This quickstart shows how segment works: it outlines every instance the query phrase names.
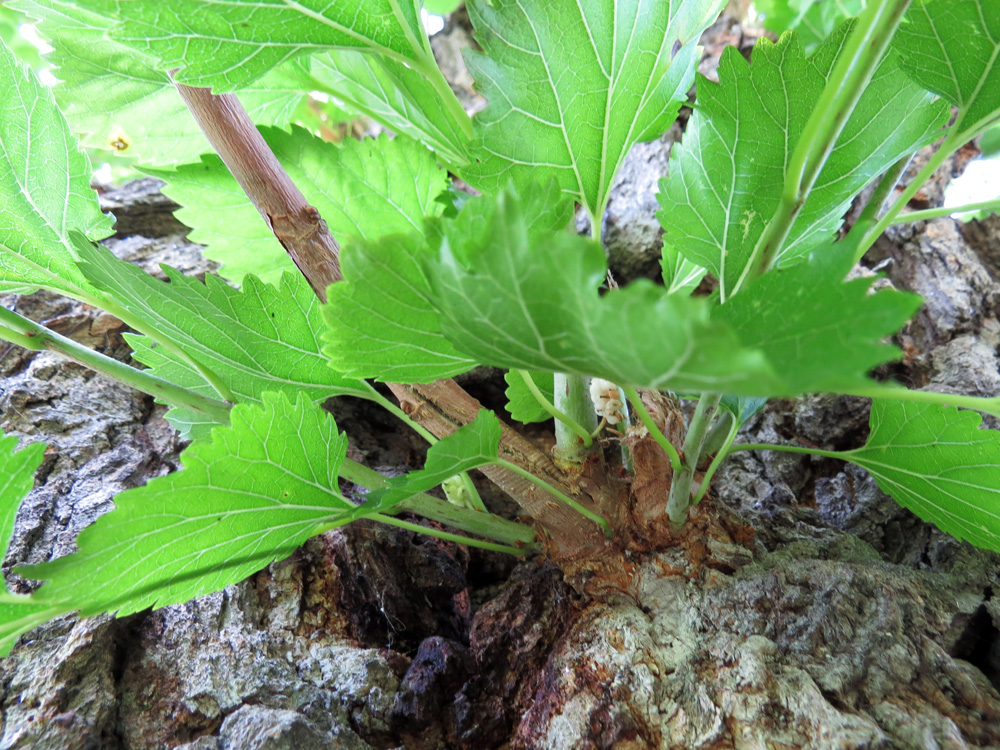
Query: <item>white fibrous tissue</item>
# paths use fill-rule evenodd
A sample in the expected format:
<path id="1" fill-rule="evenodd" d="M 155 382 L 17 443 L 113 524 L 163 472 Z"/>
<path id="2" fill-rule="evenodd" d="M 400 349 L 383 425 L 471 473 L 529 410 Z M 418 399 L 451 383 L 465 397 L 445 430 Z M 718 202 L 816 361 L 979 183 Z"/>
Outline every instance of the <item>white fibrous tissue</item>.
<path id="1" fill-rule="evenodd" d="M 608 424 L 614 425 L 625 419 L 624 407 L 618 387 L 613 382 L 595 377 L 590 384 L 590 395 L 597 414 L 606 419 Z"/>

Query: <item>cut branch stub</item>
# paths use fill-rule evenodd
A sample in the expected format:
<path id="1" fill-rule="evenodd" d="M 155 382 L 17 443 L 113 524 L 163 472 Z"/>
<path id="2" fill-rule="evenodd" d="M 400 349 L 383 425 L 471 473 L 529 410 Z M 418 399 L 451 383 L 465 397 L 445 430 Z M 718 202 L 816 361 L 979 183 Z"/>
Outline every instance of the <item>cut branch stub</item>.
<path id="1" fill-rule="evenodd" d="M 315 207 L 310 205 L 279 162 L 254 125 L 234 94 L 212 94 L 209 89 L 175 84 L 182 98 L 215 150 L 262 216 L 274 234 L 321 300 L 326 302 L 326 287 L 342 278 L 339 262 L 339 246 Z"/>

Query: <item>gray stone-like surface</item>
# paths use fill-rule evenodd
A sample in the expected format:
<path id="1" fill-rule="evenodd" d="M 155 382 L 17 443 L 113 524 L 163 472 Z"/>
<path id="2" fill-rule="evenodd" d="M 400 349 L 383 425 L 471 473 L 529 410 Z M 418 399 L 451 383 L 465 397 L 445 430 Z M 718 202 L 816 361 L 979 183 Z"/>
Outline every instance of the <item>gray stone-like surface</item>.
<path id="1" fill-rule="evenodd" d="M 247 704 L 225 718 L 220 730 L 220 749 L 225 750 L 326 750 L 332 746 L 328 737 L 295 711 L 270 709 Z"/>

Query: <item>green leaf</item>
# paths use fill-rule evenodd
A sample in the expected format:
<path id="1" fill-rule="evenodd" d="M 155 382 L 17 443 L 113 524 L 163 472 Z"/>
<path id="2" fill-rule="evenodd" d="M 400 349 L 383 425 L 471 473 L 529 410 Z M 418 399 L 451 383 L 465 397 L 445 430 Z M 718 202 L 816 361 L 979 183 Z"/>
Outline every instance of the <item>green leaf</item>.
<path id="1" fill-rule="evenodd" d="M 813 50 L 847 19 L 858 16 L 866 6 L 865 0 L 760 0 L 755 5 L 758 14 L 763 16 L 764 26 L 769 30 L 778 34 L 793 29 L 798 30 L 801 42 L 807 53 Z"/>
<path id="2" fill-rule="evenodd" d="M 344 280 L 328 288 L 328 304 L 322 309 L 327 326 L 324 351 L 334 369 L 350 377 L 375 378 L 383 381 L 407 383 L 430 382 L 465 372 L 475 367 L 475 361 L 457 351 L 443 334 L 440 319 L 432 301 L 433 291 L 420 262 L 431 252 L 421 236 L 411 235 L 388 237 L 376 242 L 355 242 L 342 248 L 341 261 Z"/>
<path id="3" fill-rule="evenodd" d="M 461 4 L 462 0 L 424 0 L 423 7 L 430 13 L 440 15 L 446 15 L 451 13 Z"/>
<path id="4" fill-rule="evenodd" d="M 5 593 L 0 593 L 0 658 L 8 655 L 19 637 L 25 633 L 66 612 L 65 608 L 58 605 L 37 602 L 30 596 Z"/>
<path id="5" fill-rule="evenodd" d="M 438 168 L 432 154 L 412 140 L 382 135 L 375 139 L 345 140 L 341 146 L 328 143 L 295 126 L 290 133 L 272 127 L 260 129 L 263 136 L 294 182 L 321 214 L 334 236 L 341 240 L 348 237 L 375 240 L 390 234 L 420 230 L 424 217 L 440 215 L 444 207 L 436 198 L 447 189 L 447 173 Z M 276 282 L 285 269 L 295 270 L 285 251 L 218 156 L 205 154 L 199 163 L 184 165 L 175 170 L 145 169 L 147 173 L 167 181 L 163 192 L 182 206 L 175 215 L 194 230 L 189 238 L 207 246 L 205 256 L 223 263 L 222 274 L 237 281 L 249 272 L 268 282 Z"/>
<path id="6" fill-rule="evenodd" d="M 865 468 L 876 480 L 880 488 L 902 505 L 949 534 L 983 548 L 1000 552 L 1000 435 L 997 431 L 980 429 L 982 418 L 978 413 L 938 405 L 875 399 L 872 404 L 870 437 L 864 447 L 843 454 L 844 458 Z"/>
<path id="7" fill-rule="evenodd" d="M 347 440 L 330 417 L 301 393 L 294 405 L 285 395 L 268 393 L 260 405 L 237 405 L 232 411 L 232 426 L 214 430 L 211 443 L 194 443 L 180 456 L 184 469 L 116 496 L 116 508 L 80 534 L 77 553 L 43 564 L 18 570 L 26 576 L 48 581 L 32 598 L 39 603 L 62 604 L 66 610 L 80 609 L 83 616 L 114 610 L 120 617 L 151 606 L 160 607 L 189 600 L 236 583 L 275 560 L 288 556 L 322 526 L 333 523 L 355 508 L 338 491 L 338 470 L 346 454 Z"/>
<path id="8" fill-rule="evenodd" d="M 472 228 L 461 225 L 464 209 L 457 222 L 440 222 L 441 236 L 438 257 L 426 264 L 444 332 L 458 350 L 485 364 L 512 369 L 569 373 L 603 377 L 621 385 L 695 392 L 710 390 L 765 395 L 780 387 L 780 380 L 760 353 L 744 349 L 728 326 L 712 321 L 709 301 L 674 295 L 644 279 L 601 296 L 597 290 L 607 274 L 604 253 L 599 244 L 561 232 L 531 233 L 526 229 L 522 201 L 510 187 L 493 200 L 477 200 L 479 214 Z"/>
<path id="9" fill-rule="evenodd" d="M 156 68 L 156 60 L 105 37 L 109 22 L 106 17 L 69 0 L 15 0 L 13 5 L 39 21 L 38 30 L 55 48 L 47 57 L 56 67 L 62 83 L 54 88 L 55 97 L 65 112 L 72 129 L 81 135 L 82 145 L 103 149 L 115 148 L 124 156 L 133 156 L 144 164 L 161 165 L 187 162 L 210 150 L 210 146 L 165 72 Z M 283 64 L 240 91 L 240 101 L 254 122 L 263 125 L 287 126 L 297 105 L 311 88 L 307 60 L 295 60 Z"/>
<path id="10" fill-rule="evenodd" d="M 32 443 L 20 451 L 16 451 L 18 440 L 15 436 L 0 436 L 0 550 L 6 552 L 10 543 L 19 506 L 33 486 L 35 473 L 43 459 L 45 444 L 40 442 Z M 48 605 L 35 603 L 29 597 L 10 594 L 4 584 L 0 599 L 0 656 L 6 656 L 19 636 L 59 614 Z"/>
<path id="11" fill-rule="evenodd" d="M 786 270 L 773 271 L 758 278 L 743 291 L 715 310 L 712 318 L 733 328 L 742 346 L 762 351 L 784 382 L 782 390 L 772 395 L 789 395 L 807 392 L 844 392 L 871 384 L 866 373 L 873 368 L 901 356 L 898 348 L 882 343 L 883 339 L 898 331 L 919 308 L 920 297 L 890 289 L 869 294 L 872 279 L 843 280 L 852 264 L 853 248 L 845 244 L 820 249 L 811 261 Z"/>
<path id="12" fill-rule="evenodd" d="M 75 250 L 67 235 L 71 229 L 80 229 L 97 240 L 111 234 L 111 219 L 99 210 L 96 193 L 90 187 L 90 166 L 87 158 L 78 148 L 48 88 L 41 85 L 30 71 L 18 63 L 8 48 L 0 42 L 0 85 L 5 93 L 0 98 L 0 271 L 0 289 L 21 290 L 36 287 L 71 292 L 90 287 L 77 266 Z"/>
<path id="13" fill-rule="evenodd" d="M 345 50 L 316 55 L 312 60 L 312 72 L 316 89 L 332 95 L 398 134 L 406 135 L 423 143 L 452 165 L 463 166 L 469 163 L 469 138 L 456 121 L 441 104 L 440 95 L 426 77 L 419 72 L 395 60 L 354 51 Z"/>
<path id="14" fill-rule="evenodd" d="M 32 21 L 22 13 L 14 9 L 12 2 L 0 3 L 0 38 L 16 56 L 18 60 L 26 64 L 33 70 L 37 72 L 47 68 L 46 61 L 41 55 L 40 50 L 20 33 L 20 25 Z"/>
<path id="15" fill-rule="evenodd" d="M 989 159 L 1000 155 L 1000 125 L 994 125 L 984 132 L 979 143 L 982 159 Z"/>
<path id="16" fill-rule="evenodd" d="M 345 48 L 383 54 L 426 71 L 434 62 L 414 0 L 366 0 L 362 3 L 307 0 L 293 3 L 282 0 L 252 0 L 236 3 L 219 0 L 176 0 L 166 4 L 157 0 L 91 0 L 91 4 L 107 17 L 120 20 L 111 29 L 110 38 L 156 59 L 159 70 L 179 70 L 176 79 L 192 86 L 210 86 L 216 91 L 234 90 L 258 80 L 269 71 L 297 55 L 333 48 Z"/>
<path id="17" fill-rule="evenodd" d="M 23 499 L 33 487 L 35 472 L 41 464 L 46 444 L 39 442 L 33 443 L 16 452 L 18 438 L 14 436 L 5 436 L 0 433 L 0 550 L 6 553 L 10 544 L 18 509 Z"/>
<path id="18" fill-rule="evenodd" d="M 300 274 L 287 273 L 277 288 L 248 275 L 241 291 L 230 287 L 216 277 L 208 276 L 205 284 L 165 267 L 170 283 L 164 283 L 131 264 L 119 260 L 104 249 L 87 245 L 80 248 L 83 271 L 94 284 L 107 291 L 115 301 L 217 374 L 240 400 L 260 401 L 265 391 L 306 394 L 314 402 L 336 395 L 370 396 L 370 387 L 362 382 L 340 376 L 328 367 L 319 339 L 322 323 L 319 301 Z M 200 377 L 195 385 L 191 369 L 171 351 L 132 338 L 137 359 L 153 369 L 154 374 L 208 395 L 214 392 Z"/>
<path id="19" fill-rule="evenodd" d="M 341 256 L 344 281 L 330 287 L 324 313 L 327 325 L 326 352 L 334 369 L 352 376 L 407 383 L 427 382 L 469 371 L 476 363 L 470 357 L 457 351 L 444 334 L 431 285 L 424 267 L 436 253 L 422 235 L 411 234 L 372 242 L 355 242 L 344 247 Z M 528 208 L 523 217 L 526 230 L 534 234 L 545 234 L 565 227 L 572 218 L 572 205 L 561 200 L 559 188 L 554 181 L 544 187 L 530 186 Z M 435 221 L 427 229 L 434 242 L 440 242 L 446 230 L 451 242 L 461 244 L 473 237 L 488 243 L 487 227 L 491 208 L 489 200 L 466 201 L 456 220 Z"/>
<path id="20" fill-rule="evenodd" d="M 386 512 L 416 494 L 427 491 L 455 475 L 497 461 L 501 426 L 492 411 L 482 409 L 472 422 L 460 428 L 451 435 L 440 440 L 428 449 L 424 468 L 391 481 L 392 487 L 371 493 L 370 499 L 353 513 L 352 517 L 362 517 L 378 512 Z"/>
<path id="21" fill-rule="evenodd" d="M 911 7 L 893 42 L 902 55 L 903 67 L 916 83 L 940 95 L 960 109 L 952 127 L 966 139 L 1000 117 L 1000 4 L 992 0 L 916 0 Z"/>
<path id="22" fill-rule="evenodd" d="M 725 49 L 719 67 L 719 85 L 702 78 L 698 82 L 698 106 L 686 130 L 683 143 L 672 151 L 669 177 L 661 181 L 659 218 L 665 229 L 664 242 L 692 262 L 704 266 L 719 279 L 721 299 L 726 300 L 742 275 L 758 239 L 780 203 L 786 166 L 807 119 L 822 92 L 849 30 L 845 25 L 807 60 L 794 33 L 783 36 L 776 45 L 762 38 L 754 48 L 752 65 L 734 48 Z M 828 159 L 777 256 L 779 265 L 787 265 L 833 237 L 853 197 L 876 175 L 932 140 L 949 114 L 941 102 L 935 102 L 903 74 L 894 55 L 889 55 L 878 67 Z"/>
<path id="23" fill-rule="evenodd" d="M 466 58 L 479 90 L 489 101 L 489 106 L 475 117 L 479 162 L 462 171 L 468 182 L 491 194 L 512 180 L 519 185 L 555 177 L 566 194 L 584 205 L 592 218 L 603 214 L 612 181 L 633 143 L 657 138 L 668 129 L 686 98 L 701 51 L 697 44 L 702 31 L 715 20 L 725 3 L 721 0 L 586 0 L 477 0 L 466 3 L 484 53 L 467 53 Z"/>
<path id="24" fill-rule="evenodd" d="M 513 419 L 525 424 L 543 422 L 551 419 L 552 415 L 541 406 L 538 401 L 528 388 L 521 374 L 516 371 L 509 371 L 503 376 L 508 386 L 504 393 L 508 401 L 507 410 Z M 550 372 L 531 372 L 529 374 L 541 393 L 552 403 L 554 399 L 554 374 Z"/>
<path id="25" fill-rule="evenodd" d="M 664 243 L 661 254 L 661 268 L 664 284 L 670 293 L 675 294 L 685 293 L 690 294 L 697 288 L 707 273 L 706 269 L 692 262 L 680 254 L 675 247 Z"/>
<path id="26" fill-rule="evenodd" d="M 768 399 L 764 397 L 755 397 L 735 396 L 727 394 L 722 396 L 720 402 L 720 406 L 732 414 L 738 425 L 743 425 L 766 405 Z"/>
<path id="27" fill-rule="evenodd" d="M 900 355 L 897 349 L 880 342 L 904 324 L 920 302 L 916 296 L 888 290 L 869 296 L 870 280 L 843 283 L 852 254 L 850 247 L 825 248 L 813 262 L 763 276 L 723 306 L 713 305 L 706 299 L 675 295 L 644 280 L 599 295 L 606 268 L 603 251 L 598 244 L 562 232 L 532 235 L 523 230 L 522 202 L 510 188 L 492 201 L 480 200 L 475 233 L 461 230 L 460 223 L 438 222 L 442 232 L 438 256 L 425 263 L 444 333 L 457 350 L 484 364 L 507 368 L 602 377 L 622 385 L 692 393 L 713 391 L 745 396 L 772 396 L 866 387 L 868 369 Z"/>

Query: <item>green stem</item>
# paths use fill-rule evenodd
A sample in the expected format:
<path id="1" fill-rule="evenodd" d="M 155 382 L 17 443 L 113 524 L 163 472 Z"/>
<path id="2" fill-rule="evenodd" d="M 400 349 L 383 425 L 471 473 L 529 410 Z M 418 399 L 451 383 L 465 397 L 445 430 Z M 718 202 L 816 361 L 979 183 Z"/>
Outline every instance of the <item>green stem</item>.
<path id="1" fill-rule="evenodd" d="M 973 397 L 964 395 L 910 390 L 905 388 L 875 384 L 871 389 L 855 391 L 849 394 L 873 398 L 884 398 L 967 408 L 1000 417 L 1000 398 Z M 725 455 L 743 451 L 770 450 L 809 455 L 814 455 L 843 460 L 850 460 L 850 452 L 829 451 L 821 449 L 787 445 L 749 443 L 733 445 L 725 451 Z"/>
<path id="2" fill-rule="evenodd" d="M 439 530 L 378 513 L 375 513 L 367 517 L 379 522 L 460 544 L 509 554 L 517 556 L 524 556 L 531 550 L 492 543 Z"/>
<path id="3" fill-rule="evenodd" d="M 843 460 L 847 460 L 846 454 L 840 452 L 797 446 L 759 443 L 733 444 L 726 453 L 727 456 L 737 452 L 746 451 L 756 451 L 763 450 L 784 452 L 808 455 L 816 455 Z"/>
<path id="4" fill-rule="evenodd" d="M 722 445 L 714 457 L 703 479 L 700 487 L 693 500 L 693 504 L 699 504 L 709 489 L 712 478 L 724 460 L 730 447 L 739 431 L 740 425 L 733 415 L 727 415 L 732 417 L 730 428 Z"/>
<path id="5" fill-rule="evenodd" d="M 787 170 L 780 205 L 755 246 L 751 256 L 734 288 L 723 299 L 737 293 L 746 280 L 760 275 L 770 269 L 798 214 L 889 44 L 910 0 L 886 0 L 869 3 L 856 22 L 818 101 L 812 112 L 792 153 Z"/>
<path id="6" fill-rule="evenodd" d="M 965 408 L 982 412 L 995 416 L 1000 417 L 1000 397 L 978 397 L 929 391 L 918 391 L 890 385 L 873 384 L 870 388 L 852 390 L 847 394 L 871 398 L 882 398 Z M 801 447 L 764 444 L 739 444 L 730 447 L 726 454 L 750 450 L 772 450 L 803 454 L 816 455 L 844 460 L 851 460 L 848 453 Z"/>
<path id="7" fill-rule="evenodd" d="M 721 394 L 704 393 L 699 398 L 685 437 L 684 454 L 681 471 L 675 473 L 672 479 L 667 505 L 667 513 L 672 525 L 677 529 L 686 522 L 691 501 L 691 486 L 708 430 L 721 398 Z"/>
<path id="8" fill-rule="evenodd" d="M 532 527 L 510 521 L 492 514 L 463 508 L 423 493 L 419 493 L 407 499 L 394 508 L 393 512 L 412 512 L 462 530 L 509 544 L 531 544 L 535 537 L 535 531 Z M 339 472 L 340 476 L 346 480 L 368 489 L 378 489 L 390 486 L 389 480 L 377 472 L 353 460 L 346 459 L 342 462 Z"/>
<path id="9" fill-rule="evenodd" d="M 110 300 L 103 298 L 97 298 L 89 302 L 102 308 L 121 320 L 131 328 L 149 337 L 196 370 L 216 391 L 222 399 L 233 402 L 238 400 L 226 383 L 210 368 L 204 365 L 175 342 L 168 336 L 162 333 L 142 319 Z"/>
<path id="10" fill-rule="evenodd" d="M 431 54 L 429 60 L 425 60 L 415 66 L 428 80 L 437 92 L 444 107 L 466 137 L 471 140 L 474 135 L 471 119 L 460 102 Z"/>
<path id="11" fill-rule="evenodd" d="M 410 417 L 399 407 L 391 401 L 380 394 L 372 387 L 369 399 L 380 405 L 402 421 L 427 441 L 430 445 L 434 445 L 438 440 L 436 436 Z M 481 512 L 488 512 L 475 485 L 468 473 L 463 471 L 460 475 L 473 505 Z"/>
<path id="12" fill-rule="evenodd" d="M 607 536 L 611 537 L 611 529 L 606 519 L 584 507 L 577 501 L 550 484 L 513 463 L 500 459 L 493 463 L 515 473 L 545 490 L 561 501 L 601 527 Z"/>
<path id="13" fill-rule="evenodd" d="M 856 222 L 849 235 L 865 231 L 878 220 L 879 215 L 886 201 L 903 175 L 912 160 L 912 154 L 900 159 L 883 174 L 879 182 Z"/>
<path id="14" fill-rule="evenodd" d="M 471 475 L 467 472 L 462 472 L 460 475 L 464 487 L 469 496 L 470 501 L 476 510 L 483 513 L 489 513 L 472 479 Z"/>
<path id="15" fill-rule="evenodd" d="M 676 476 L 681 471 L 682 465 L 681 459 L 677 450 L 664 435 L 654 421 L 642 402 L 640 396 L 634 387 L 628 386 L 622 388 L 629 402 L 639 418 L 650 434 L 663 449 L 669 458 L 673 472 Z"/>
<path id="16" fill-rule="evenodd" d="M 74 284 L 66 283 L 45 269 L 40 269 L 54 279 L 55 284 L 47 285 L 38 285 L 38 287 L 76 300 L 104 310 L 117 317 L 134 330 L 147 335 L 197 371 L 217 392 L 223 400 L 231 402 L 237 401 L 236 397 L 220 378 L 210 369 L 206 367 L 189 355 L 168 337 L 161 334 L 146 323 L 112 300 L 100 294 L 96 294 Z M 84 235 L 72 231 L 70 237 L 71 244 L 82 243 L 94 244 Z M 80 258 L 78 250 L 73 257 L 79 262 Z M 110 252 L 103 248 L 99 248 L 105 252 Z"/>
<path id="17" fill-rule="evenodd" d="M 580 437 L 583 441 L 585 449 L 592 446 L 593 435 L 582 427 L 579 423 L 553 405 L 540 390 L 527 370 L 516 370 L 523 380 L 529 391 L 543 409 L 558 421 L 562 422 Z"/>
<path id="18" fill-rule="evenodd" d="M 979 211 L 1000 211 L 1000 199 L 995 200 L 953 207 L 942 207 L 911 212 L 897 216 L 891 223 L 895 225 L 942 217 L 960 213 Z"/>
<path id="19" fill-rule="evenodd" d="M 914 390 L 899 386 L 874 383 L 868 388 L 845 391 L 848 395 L 852 395 L 871 398 L 880 398 L 959 407 L 983 412 L 1000 418 L 1000 397 L 980 397 L 930 391 Z"/>
<path id="20" fill-rule="evenodd" d="M 582 376 L 572 374 L 554 373 L 554 409 L 564 415 L 568 421 L 557 419 L 555 423 L 556 446 L 555 453 L 560 460 L 570 464 L 580 464 L 585 460 L 593 445 L 591 435 L 597 424 L 597 416 L 590 398 L 587 379 Z"/>
<path id="21" fill-rule="evenodd" d="M 407 415 L 402 409 L 391 401 L 372 389 L 372 393 L 370 399 L 384 408 L 402 421 L 432 445 L 436 443 L 438 439 L 429 431 Z"/>
<path id="22" fill-rule="evenodd" d="M 189 409 L 222 424 L 228 424 L 230 404 L 204 396 L 90 349 L 0 306 L 0 337 L 34 351 L 50 350 L 67 357 L 90 369 L 94 370 L 172 405 Z"/>
<path id="23" fill-rule="evenodd" d="M 944 162 L 959 148 L 965 143 L 964 139 L 956 137 L 958 132 L 952 129 L 947 136 L 925 165 L 901 193 L 874 227 L 865 234 L 854 255 L 857 263 L 891 224 L 895 223 L 895 218 Z"/>

